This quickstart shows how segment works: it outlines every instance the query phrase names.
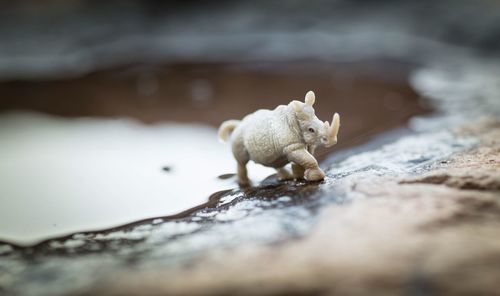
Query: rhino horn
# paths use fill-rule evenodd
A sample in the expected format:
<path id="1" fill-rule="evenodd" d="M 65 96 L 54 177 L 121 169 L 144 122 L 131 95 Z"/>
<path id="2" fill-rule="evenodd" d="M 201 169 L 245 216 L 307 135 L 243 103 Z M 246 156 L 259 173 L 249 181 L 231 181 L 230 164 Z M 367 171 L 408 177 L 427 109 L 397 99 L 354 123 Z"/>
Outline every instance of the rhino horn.
<path id="1" fill-rule="evenodd" d="M 335 139 L 335 143 L 336 141 L 340 125 L 340 117 L 338 113 L 335 113 L 333 116 L 332 123 L 329 129 L 329 135 L 330 139 Z"/>

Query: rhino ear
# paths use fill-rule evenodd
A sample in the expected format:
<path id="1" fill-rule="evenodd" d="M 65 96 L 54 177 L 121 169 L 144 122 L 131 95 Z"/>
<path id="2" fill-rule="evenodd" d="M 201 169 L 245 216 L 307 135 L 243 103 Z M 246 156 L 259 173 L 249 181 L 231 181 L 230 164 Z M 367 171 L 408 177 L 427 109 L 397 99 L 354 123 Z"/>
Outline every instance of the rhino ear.
<path id="1" fill-rule="evenodd" d="M 291 102 L 292 107 L 293 107 L 295 112 L 301 112 L 302 110 L 302 104 L 304 104 L 298 101 L 295 100 Z"/>
<path id="2" fill-rule="evenodd" d="M 305 99 L 305 103 L 310 106 L 312 106 L 314 104 L 315 100 L 315 95 L 313 91 L 308 91 L 306 94 Z"/>

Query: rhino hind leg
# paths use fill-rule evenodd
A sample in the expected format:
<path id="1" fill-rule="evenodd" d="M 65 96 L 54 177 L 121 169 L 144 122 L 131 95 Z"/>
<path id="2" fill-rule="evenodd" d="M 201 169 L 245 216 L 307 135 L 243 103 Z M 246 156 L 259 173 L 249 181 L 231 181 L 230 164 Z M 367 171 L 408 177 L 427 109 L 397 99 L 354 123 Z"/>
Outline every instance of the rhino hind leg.
<path id="1" fill-rule="evenodd" d="M 304 177 L 304 175 L 305 169 L 301 166 L 297 164 L 293 163 L 292 165 L 292 169 L 293 177 L 296 179 L 303 179 Z"/>
<path id="2" fill-rule="evenodd" d="M 237 162 L 237 167 L 238 183 L 242 186 L 250 186 L 250 179 L 249 181 L 246 165 L 250 159 L 249 154 L 244 145 L 242 137 L 240 135 L 236 135 L 232 142 L 232 151 L 235 158 Z"/>
<path id="3" fill-rule="evenodd" d="M 246 163 L 242 163 L 238 162 L 237 168 L 238 174 L 238 182 L 240 186 L 249 186 L 250 184 L 250 179 L 249 181 L 246 165 Z"/>
<path id="4" fill-rule="evenodd" d="M 277 168 L 277 173 L 278 179 L 283 181 L 284 180 L 289 180 L 293 179 L 293 177 L 287 169 L 283 167 L 279 168 Z"/>

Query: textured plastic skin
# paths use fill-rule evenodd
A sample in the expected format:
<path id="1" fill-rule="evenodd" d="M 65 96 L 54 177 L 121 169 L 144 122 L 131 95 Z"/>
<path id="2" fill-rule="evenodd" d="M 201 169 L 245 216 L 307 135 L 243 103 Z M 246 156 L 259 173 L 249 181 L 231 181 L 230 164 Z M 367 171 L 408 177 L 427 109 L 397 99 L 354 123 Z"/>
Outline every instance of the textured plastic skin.
<path id="1" fill-rule="evenodd" d="M 237 162 L 238 172 L 238 178 L 240 185 L 249 185 L 249 180 L 247 173 L 246 164 L 251 160 L 265 166 L 276 168 L 279 179 L 299 179 L 304 178 L 309 181 L 318 181 L 323 179 L 326 174 L 319 168 L 318 163 L 314 156 L 315 149 L 319 146 L 331 147 L 337 143 L 337 136 L 340 125 L 340 118 L 338 114 L 334 114 L 331 125 L 327 121 L 323 122 L 316 117 L 313 105 L 315 101 L 315 94 L 310 90 L 306 95 L 304 102 L 294 100 L 287 105 L 280 105 L 273 110 L 261 109 L 246 116 L 241 120 L 228 120 L 222 123 L 219 129 L 219 138 L 226 142 L 230 134 L 233 154 Z M 292 162 L 292 175 L 283 167 Z"/>

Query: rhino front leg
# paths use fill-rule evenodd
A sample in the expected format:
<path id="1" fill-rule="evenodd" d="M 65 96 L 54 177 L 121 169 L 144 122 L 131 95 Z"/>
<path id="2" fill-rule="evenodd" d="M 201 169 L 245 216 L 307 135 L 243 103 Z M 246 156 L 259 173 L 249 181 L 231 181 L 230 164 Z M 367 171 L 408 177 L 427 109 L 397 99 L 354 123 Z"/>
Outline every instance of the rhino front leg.
<path id="1" fill-rule="evenodd" d="M 304 179 L 305 168 L 300 165 L 293 163 L 292 164 L 292 171 L 294 179 Z M 317 147 L 313 146 L 309 146 L 308 145 L 307 150 L 314 158 L 315 148 Z"/>
<path id="2" fill-rule="evenodd" d="M 325 175 L 323 171 L 319 168 L 318 163 L 314 157 L 304 148 L 303 148 L 288 152 L 288 159 L 292 162 L 303 167 L 305 169 L 304 174 L 304 178 L 308 181 L 318 181 L 324 179 Z"/>

